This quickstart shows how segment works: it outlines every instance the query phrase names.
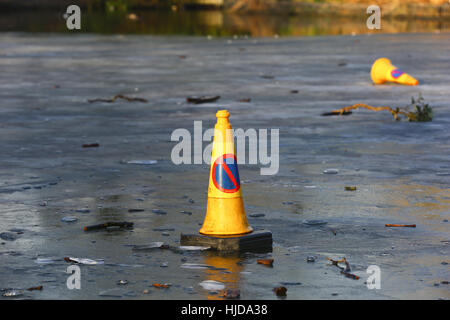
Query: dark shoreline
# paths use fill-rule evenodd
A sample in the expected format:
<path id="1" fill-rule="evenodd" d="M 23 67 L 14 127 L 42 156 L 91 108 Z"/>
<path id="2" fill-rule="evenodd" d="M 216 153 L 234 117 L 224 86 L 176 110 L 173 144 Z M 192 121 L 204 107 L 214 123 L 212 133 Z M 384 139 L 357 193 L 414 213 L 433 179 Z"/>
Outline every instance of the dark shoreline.
<path id="1" fill-rule="evenodd" d="M 359 34 L 394 33 L 450 32 L 450 21 L 445 19 L 415 18 L 404 19 L 387 17 L 383 19 L 381 30 L 371 30 L 367 29 L 364 16 L 355 17 L 323 15 L 319 16 L 307 15 L 279 15 L 263 13 L 241 14 L 234 14 L 221 11 L 178 11 L 145 10 L 132 12 L 136 18 L 134 20 L 129 18 L 130 13 L 125 12 L 110 14 L 98 11 L 82 13 L 82 29 L 76 33 L 117 34 L 185 35 L 221 37 L 248 36 L 258 37 L 287 36 L 349 35 Z M 74 32 L 67 29 L 63 15 L 63 11 L 54 10 L 41 12 L 37 14 L 33 11 L 26 11 L 0 13 L 0 32 L 20 32 L 45 33 L 52 32 L 61 33 Z"/>
<path id="2" fill-rule="evenodd" d="M 161 1 L 157 0 L 144 3 L 138 0 L 126 1 L 126 9 L 121 8 L 127 12 L 140 11 L 220 11 L 229 13 L 232 12 L 238 14 L 272 14 L 320 16 L 333 15 L 343 17 L 356 17 L 366 13 L 367 4 L 312 3 L 308 2 L 296 2 L 284 1 L 273 3 L 263 3 L 258 6 L 242 6 L 236 9 L 233 5 L 238 1 L 227 1 L 224 5 L 202 4 L 191 1 L 183 1 L 179 2 L 171 1 Z M 80 0 L 76 1 L 70 0 L 52 0 L 36 1 L 38 0 L 24 2 L 11 0 L 0 0 L 0 10 L 2 13 L 23 11 L 38 11 L 42 12 L 61 11 L 71 4 L 79 5 L 82 9 L 91 12 L 106 11 L 106 3 L 103 1 L 98 1 Z M 406 3 L 391 5 L 381 5 L 382 17 L 399 18 L 450 19 L 450 3 L 447 2 L 441 5 Z"/>

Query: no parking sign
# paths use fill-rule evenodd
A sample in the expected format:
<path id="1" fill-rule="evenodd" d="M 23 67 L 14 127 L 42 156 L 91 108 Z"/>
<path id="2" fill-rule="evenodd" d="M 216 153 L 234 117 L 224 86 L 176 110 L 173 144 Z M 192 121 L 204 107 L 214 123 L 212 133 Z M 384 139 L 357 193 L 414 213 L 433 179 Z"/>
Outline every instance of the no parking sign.
<path id="1" fill-rule="evenodd" d="M 221 192 L 228 194 L 233 194 L 237 193 L 240 189 L 240 181 L 236 156 L 233 154 L 224 154 L 218 157 L 215 161 L 212 168 L 211 175 L 212 181 L 215 187 Z"/>

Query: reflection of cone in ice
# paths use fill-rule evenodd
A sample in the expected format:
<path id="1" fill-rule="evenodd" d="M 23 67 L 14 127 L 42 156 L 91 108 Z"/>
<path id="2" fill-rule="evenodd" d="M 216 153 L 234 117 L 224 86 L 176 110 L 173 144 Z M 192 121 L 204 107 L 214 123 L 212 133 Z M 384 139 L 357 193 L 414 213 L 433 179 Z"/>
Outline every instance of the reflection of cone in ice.
<path id="1" fill-rule="evenodd" d="M 211 166 L 208 192 L 207 213 L 202 227 L 199 232 L 205 235 L 235 235 L 244 234 L 252 232 L 246 217 L 242 196 L 237 162 L 232 131 L 231 126 L 228 119 L 230 114 L 225 110 L 221 110 L 216 113 L 217 121 L 215 127 L 213 145 L 211 159 Z"/>
<path id="2" fill-rule="evenodd" d="M 388 81 L 408 85 L 416 85 L 420 82 L 408 74 L 403 72 L 392 64 L 390 60 L 386 58 L 378 58 L 374 63 L 371 70 L 371 78 L 375 84 L 382 84 Z"/>
<path id="3" fill-rule="evenodd" d="M 213 254 L 205 255 L 204 258 L 204 264 L 210 266 L 215 267 L 210 269 L 205 269 L 205 280 L 217 281 L 225 285 L 224 293 L 228 290 L 240 290 L 240 275 L 244 268 L 244 265 L 238 263 L 242 260 L 238 256 L 234 255 L 226 255 L 222 256 L 214 253 Z M 219 294 L 212 295 L 208 293 L 207 300 L 216 300 L 223 299 L 222 294 L 218 295 Z"/>

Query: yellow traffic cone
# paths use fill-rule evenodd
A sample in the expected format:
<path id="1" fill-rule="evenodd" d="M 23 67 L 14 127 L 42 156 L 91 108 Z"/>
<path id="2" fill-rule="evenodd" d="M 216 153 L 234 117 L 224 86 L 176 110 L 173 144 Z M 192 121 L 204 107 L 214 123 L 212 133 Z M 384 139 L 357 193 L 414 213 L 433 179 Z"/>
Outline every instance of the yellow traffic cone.
<path id="1" fill-rule="evenodd" d="M 236 155 L 233 136 L 230 123 L 228 119 L 230 115 L 227 110 L 221 110 L 216 113 L 217 121 L 215 127 L 211 161 L 207 208 L 206 216 L 202 227 L 199 232 L 204 235 L 238 235 L 253 232 L 249 224 L 246 217 L 242 196 Z"/>
<path id="2" fill-rule="evenodd" d="M 392 64 L 390 60 L 386 58 L 378 58 L 374 63 L 371 70 L 371 78 L 375 84 L 382 84 L 388 81 L 408 85 L 418 85 L 419 81 L 408 74 L 403 72 Z"/>

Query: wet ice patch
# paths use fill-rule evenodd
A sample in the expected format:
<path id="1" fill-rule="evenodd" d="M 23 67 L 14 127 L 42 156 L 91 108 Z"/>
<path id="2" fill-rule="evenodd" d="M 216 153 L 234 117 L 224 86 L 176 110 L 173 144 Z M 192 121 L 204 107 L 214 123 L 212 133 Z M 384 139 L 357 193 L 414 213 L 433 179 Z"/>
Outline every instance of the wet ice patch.
<path id="1" fill-rule="evenodd" d="M 160 227 L 158 228 L 153 228 L 153 231 L 157 231 L 161 232 L 166 231 L 175 231 L 175 228 L 171 227 Z"/>
<path id="2" fill-rule="evenodd" d="M 163 242 L 155 242 L 145 245 L 137 245 L 133 247 L 133 250 L 142 251 L 156 249 L 161 249 L 169 247 Z"/>
<path id="3" fill-rule="evenodd" d="M 181 268 L 190 269 L 210 269 L 214 267 L 205 264 L 187 263 L 185 263 L 181 265 Z"/>
<path id="4" fill-rule="evenodd" d="M 152 212 L 159 215 L 163 215 L 167 214 L 167 212 L 163 210 L 159 209 L 153 209 Z"/>
<path id="5" fill-rule="evenodd" d="M 310 226 L 319 226 L 327 224 L 328 222 L 324 220 L 305 220 L 304 219 L 303 224 Z"/>
<path id="6" fill-rule="evenodd" d="M 203 289 L 211 291 L 223 290 L 225 287 L 225 286 L 222 282 L 211 280 L 206 280 L 199 283 L 199 284 Z"/>
<path id="7" fill-rule="evenodd" d="M 157 163 L 159 161 L 155 160 L 130 160 L 125 162 L 127 164 L 146 165 L 152 165 Z"/>
<path id="8" fill-rule="evenodd" d="M 99 259 L 95 260 L 84 258 L 77 258 L 69 257 L 64 259 L 67 261 L 87 265 L 99 265 L 104 264 L 104 260 L 103 259 Z"/>
<path id="9" fill-rule="evenodd" d="M 116 266 L 123 267 L 137 268 L 144 267 L 144 265 L 138 264 L 115 264 L 117 265 Z M 113 264 L 110 265 L 114 266 L 115 266 L 116 265 Z"/>
<path id="10" fill-rule="evenodd" d="M 37 258 L 35 261 L 35 263 L 40 264 L 50 264 L 54 263 L 54 260 L 53 259 L 45 258 Z"/>
<path id="11" fill-rule="evenodd" d="M 24 292 L 22 290 L 10 289 L 11 290 L 7 290 L 1 295 L 4 297 L 15 297 L 22 296 Z"/>
<path id="12" fill-rule="evenodd" d="M 17 235 L 13 233 L 9 232 L 2 232 L 1 234 L 0 232 L 0 237 L 2 240 L 9 241 L 13 241 L 17 239 Z"/>
<path id="13" fill-rule="evenodd" d="M 179 249 L 185 251 L 202 251 L 210 249 L 212 247 L 204 246 L 180 246 Z"/>
<path id="14" fill-rule="evenodd" d="M 62 220 L 60 221 L 68 223 L 75 222 L 78 220 L 76 217 L 71 216 L 67 216 L 60 219 Z"/>
<path id="15" fill-rule="evenodd" d="M 286 286 L 293 286 L 302 285 L 302 283 L 300 282 L 280 282 L 281 285 Z"/>
<path id="16" fill-rule="evenodd" d="M 117 298 L 122 297 L 122 290 L 118 289 L 111 289 L 109 290 L 105 290 L 100 292 L 98 295 L 102 297 L 113 297 Z"/>
<path id="17" fill-rule="evenodd" d="M 257 213 L 255 214 L 250 214 L 249 216 L 253 218 L 263 217 L 266 215 L 261 213 Z"/>
<path id="18" fill-rule="evenodd" d="M 80 213 L 90 213 L 90 210 L 88 209 L 76 209 L 75 212 Z"/>

